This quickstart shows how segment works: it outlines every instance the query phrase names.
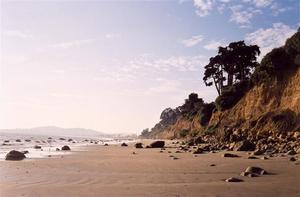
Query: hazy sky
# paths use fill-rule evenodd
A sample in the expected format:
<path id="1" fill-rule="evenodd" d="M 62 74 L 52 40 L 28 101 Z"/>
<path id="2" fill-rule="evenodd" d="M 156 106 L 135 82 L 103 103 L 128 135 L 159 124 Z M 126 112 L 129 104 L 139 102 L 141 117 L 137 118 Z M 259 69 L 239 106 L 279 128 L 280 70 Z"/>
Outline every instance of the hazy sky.
<path id="1" fill-rule="evenodd" d="M 204 67 L 211 56 L 215 55 L 217 47 L 233 41 L 244 40 L 250 44 L 258 44 L 264 54 L 272 48 L 282 45 L 287 37 L 291 36 L 300 25 L 300 5 L 298 0 L 167 0 L 146 1 L 130 0 L 58 1 L 14 1 L 0 0 L 1 4 L 0 99 L 0 128 L 20 128 L 53 125 L 64 127 L 84 127 L 106 132 L 130 132 L 137 133 L 159 121 L 159 116 L 162 110 L 168 107 L 175 107 L 182 104 L 189 93 L 195 92 L 207 102 L 215 100 L 216 92 L 213 87 L 205 87 L 202 81 Z"/>

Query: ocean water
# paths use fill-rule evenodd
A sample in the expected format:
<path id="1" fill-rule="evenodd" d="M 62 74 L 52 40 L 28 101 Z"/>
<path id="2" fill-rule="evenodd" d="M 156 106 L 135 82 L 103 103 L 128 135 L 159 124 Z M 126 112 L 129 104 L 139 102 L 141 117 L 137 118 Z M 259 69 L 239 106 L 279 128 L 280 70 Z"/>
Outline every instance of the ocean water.
<path id="1" fill-rule="evenodd" d="M 0 133 L 0 160 L 4 160 L 7 153 L 12 150 L 22 151 L 26 151 L 30 152 L 26 154 L 26 159 L 32 159 L 50 157 L 54 157 L 67 154 L 71 154 L 73 150 L 74 151 L 85 151 L 87 146 L 96 145 L 102 145 L 106 143 L 110 144 L 114 144 L 124 142 L 121 140 L 106 138 L 100 138 L 78 137 L 54 136 L 33 135 L 29 135 L 9 133 Z M 71 149 L 71 151 L 56 151 L 57 148 L 61 149 L 63 145 L 68 145 Z M 34 148 L 36 145 L 41 147 L 41 149 Z"/>

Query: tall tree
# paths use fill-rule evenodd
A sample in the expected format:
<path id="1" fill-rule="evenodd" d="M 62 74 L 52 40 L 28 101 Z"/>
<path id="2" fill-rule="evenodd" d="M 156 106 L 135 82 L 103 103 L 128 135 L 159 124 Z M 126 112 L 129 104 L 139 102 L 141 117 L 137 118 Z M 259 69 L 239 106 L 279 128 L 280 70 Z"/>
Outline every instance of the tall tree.
<path id="1" fill-rule="evenodd" d="M 253 69 L 258 65 L 257 57 L 260 53 L 259 47 L 256 45 L 246 45 L 243 40 L 236 42 L 231 42 L 228 46 L 224 47 L 219 47 L 218 54 L 214 57 L 210 58 L 209 64 L 205 66 L 205 71 L 203 80 L 207 86 L 211 86 L 214 83 L 218 93 L 220 95 L 224 86 L 224 81 L 228 80 L 227 81 L 227 86 L 231 86 L 237 81 L 243 81 L 249 79 Z M 227 73 L 227 79 L 225 76 Z"/>

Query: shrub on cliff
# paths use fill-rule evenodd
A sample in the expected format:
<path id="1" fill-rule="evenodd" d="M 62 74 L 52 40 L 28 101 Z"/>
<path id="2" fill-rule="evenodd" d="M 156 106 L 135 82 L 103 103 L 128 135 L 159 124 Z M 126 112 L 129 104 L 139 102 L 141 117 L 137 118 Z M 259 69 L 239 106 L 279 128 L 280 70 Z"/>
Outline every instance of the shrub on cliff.
<path id="1" fill-rule="evenodd" d="M 278 48 L 273 49 L 273 50 L 264 56 L 259 66 L 257 66 L 251 78 L 251 81 L 255 84 L 257 84 L 269 81 L 276 77 L 281 77 L 287 72 L 291 70 L 293 70 L 298 67 L 297 66 L 294 61 L 295 61 L 296 56 L 300 54 L 300 32 L 296 32 L 291 38 L 287 39 L 285 46 Z"/>
<path id="2" fill-rule="evenodd" d="M 200 114 L 200 123 L 202 126 L 206 126 L 210 120 L 213 112 L 214 111 L 216 107 L 214 102 L 210 103 L 205 103 L 200 111 L 199 116 Z"/>
<path id="3" fill-rule="evenodd" d="M 250 85 L 249 81 L 243 81 L 231 86 L 225 88 L 220 96 L 218 96 L 215 102 L 216 106 L 217 109 L 221 111 L 228 109 L 229 109 L 235 105 L 244 95 L 249 89 Z"/>

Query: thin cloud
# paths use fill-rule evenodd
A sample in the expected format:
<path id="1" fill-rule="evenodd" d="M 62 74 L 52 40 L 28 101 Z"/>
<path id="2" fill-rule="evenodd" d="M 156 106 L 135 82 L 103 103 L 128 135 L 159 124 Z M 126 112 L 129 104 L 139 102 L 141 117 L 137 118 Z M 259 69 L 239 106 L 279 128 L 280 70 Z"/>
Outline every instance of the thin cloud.
<path id="1" fill-rule="evenodd" d="M 202 47 L 205 48 L 207 50 L 218 50 L 218 47 L 223 46 L 226 44 L 222 41 L 217 41 L 213 40 L 211 41 Z"/>
<path id="2" fill-rule="evenodd" d="M 192 36 L 191 38 L 183 40 L 181 42 L 184 46 L 188 47 L 192 47 L 198 44 L 203 40 L 203 36 L 201 35 L 195 35 L 197 36 Z"/>
<path id="3" fill-rule="evenodd" d="M 91 39 L 85 39 L 83 40 L 77 40 L 69 42 L 63 42 L 51 45 L 52 47 L 57 48 L 65 49 L 77 47 L 88 44 L 92 43 L 95 40 Z"/>
<path id="4" fill-rule="evenodd" d="M 246 34 L 245 38 L 246 42 L 250 43 L 251 44 L 255 44 L 259 46 L 261 51 L 261 53 L 260 58 L 264 57 L 263 56 L 274 48 L 282 46 L 285 43 L 286 39 L 293 35 L 297 30 L 289 26 L 282 23 L 275 23 L 269 28 L 264 28 L 266 29 L 261 28 L 252 33 Z"/>

